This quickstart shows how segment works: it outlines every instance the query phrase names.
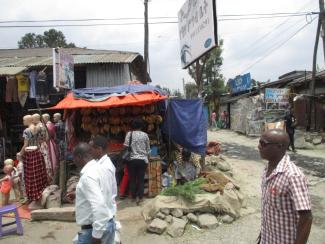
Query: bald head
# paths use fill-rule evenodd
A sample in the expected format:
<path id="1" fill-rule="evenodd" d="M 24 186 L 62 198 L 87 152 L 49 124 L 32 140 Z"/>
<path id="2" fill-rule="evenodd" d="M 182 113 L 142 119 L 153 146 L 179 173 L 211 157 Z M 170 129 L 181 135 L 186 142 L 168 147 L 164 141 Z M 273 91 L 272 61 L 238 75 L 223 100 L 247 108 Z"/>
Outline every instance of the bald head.
<path id="1" fill-rule="evenodd" d="M 282 158 L 285 154 L 289 144 L 289 139 L 288 135 L 284 130 L 276 129 L 271 129 L 273 130 L 269 130 L 262 134 L 260 141 L 258 146 L 261 157 L 264 159 L 275 162 Z"/>
<path id="2" fill-rule="evenodd" d="M 89 144 L 85 143 L 80 143 L 74 148 L 73 152 L 73 155 L 74 161 L 77 166 L 83 166 L 89 162 L 89 161 L 93 159 L 93 158 L 91 154 L 91 148 Z"/>
<path id="3" fill-rule="evenodd" d="M 55 123 L 56 122 L 60 121 L 62 116 L 61 115 L 60 113 L 56 113 L 53 115 L 53 119 Z"/>
<path id="4" fill-rule="evenodd" d="M 26 126 L 28 126 L 32 124 L 33 120 L 33 119 L 31 115 L 27 115 L 23 117 L 23 124 Z"/>
<path id="5" fill-rule="evenodd" d="M 43 114 L 42 117 L 45 122 L 51 121 L 50 120 L 50 115 L 46 113 L 47 114 Z"/>
<path id="6" fill-rule="evenodd" d="M 290 142 L 288 135 L 284 130 L 278 129 L 273 129 L 268 131 L 267 131 L 261 136 L 263 137 L 266 139 L 267 139 L 268 142 L 277 143 L 284 146 L 286 150 Z"/>

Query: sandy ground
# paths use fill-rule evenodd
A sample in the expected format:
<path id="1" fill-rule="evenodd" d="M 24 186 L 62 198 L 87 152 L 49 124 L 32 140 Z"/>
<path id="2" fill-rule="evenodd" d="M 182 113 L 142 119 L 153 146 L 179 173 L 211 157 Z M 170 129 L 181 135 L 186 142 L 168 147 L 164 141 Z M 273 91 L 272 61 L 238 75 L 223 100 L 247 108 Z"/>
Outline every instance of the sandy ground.
<path id="1" fill-rule="evenodd" d="M 240 183 L 242 191 L 246 194 L 247 200 L 247 208 L 242 209 L 242 217 L 230 225 L 221 225 L 217 229 L 208 231 L 196 229 L 189 225 L 185 234 L 180 238 L 173 239 L 166 235 L 159 236 L 146 233 L 145 228 L 146 226 L 141 215 L 141 207 L 138 207 L 126 200 L 118 204 L 119 209 L 117 218 L 121 221 L 123 227 L 122 232 L 122 243 L 139 244 L 153 243 L 157 244 L 172 243 L 197 244 L 201 243 L 210 244 L 224 244 L 243 244 L 254 243 L 259 232 L 260 222 L 260 176 L 265 165 L 258 157 L 257 148 L 258 139 L 245 137 L 232 132 L 221 130 L 223 131 L 209 132 L 209 140 L 219 140 L 222 144 L 226 158 L 233 168 L 236 180 Z M 23 237 L 13 235 L 0 239 L 0 243 L 21 244 L 33 244 L 71 243 L 71 241 L 79 229 L 75 223 L 52 222 L 48 221 L 44 222 L 35 222 L 23 221 L 25 233 Z M 312 201 L 314 220 L 309 242 L 313 244 L 324 244 L 325 234 L 325 181 L 321 182 L 322 178 L 314 176 L 315 170 L 311 169 L 304 169 L 310 182 L 310 192 Z M 312 161 L 316 158 L 325 160 L 325 153 L 321 151 L 305 151 L 299 150 L 297 159 L 302 158 L 306 160 Z"/>

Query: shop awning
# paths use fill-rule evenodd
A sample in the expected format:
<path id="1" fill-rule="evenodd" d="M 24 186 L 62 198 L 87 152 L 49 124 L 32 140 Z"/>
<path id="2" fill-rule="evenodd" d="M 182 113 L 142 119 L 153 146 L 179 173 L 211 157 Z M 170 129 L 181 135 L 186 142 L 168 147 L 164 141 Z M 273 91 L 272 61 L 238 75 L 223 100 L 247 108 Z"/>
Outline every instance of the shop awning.
<path id="1" fill-rule="evenodd" d="M 28 68 L 25 67 L 0 67 L 0 75 L 15 75 L 25 70 L 26 69 Z"/>
<path id="2" fill-rule="evenodd" d="M 149 104 L 167 99 L 167 97 L 163 95 L 153 92 L 144 92 L 140 94 L 131 94 L 115 96 L 111 96 L 103 101 L 99 101 L 95 102 L 83 99 L 75 98 L 72 92 L 69 92 L 66 97 L 62 100 L 55 106 L 49 109 L 54 109 L 61 110 L 66 109 L 89 108 L 106 108 L 122 106 L 140 106 L 144 105 Z"/>

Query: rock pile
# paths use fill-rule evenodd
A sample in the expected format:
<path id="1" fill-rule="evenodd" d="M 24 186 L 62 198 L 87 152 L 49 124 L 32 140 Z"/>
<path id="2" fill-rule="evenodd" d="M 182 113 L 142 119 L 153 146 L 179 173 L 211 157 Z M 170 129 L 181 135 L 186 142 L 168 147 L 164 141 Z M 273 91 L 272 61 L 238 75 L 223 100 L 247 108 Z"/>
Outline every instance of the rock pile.
<path id="1" fill-rule="evenodd" d="M 325 133 L 319 133 L 305 132 L 300 130 L 296 130 L 295 135 L 295 147 L 298 149 L 325 149 Z"/>
<path id="2" fill-rule="evenodd" d="M 197 226 L 203 229 L 214 229 L 218 227 L 221 223 L 230 224 L 236 219 L 228 215 L 221 215 L 210 213 L 196 212 L 192 212 L 192 210 L 184 209 L 168 209 L 164 208 L 159 211 L 149 225 L 148 224 L 147 230 L 148 232 L 157 234 L 161 235 L 165 232 L 172 237 L 179 237 L 183 235 L 185 231 L 187 224 L 192 224 Z"/>

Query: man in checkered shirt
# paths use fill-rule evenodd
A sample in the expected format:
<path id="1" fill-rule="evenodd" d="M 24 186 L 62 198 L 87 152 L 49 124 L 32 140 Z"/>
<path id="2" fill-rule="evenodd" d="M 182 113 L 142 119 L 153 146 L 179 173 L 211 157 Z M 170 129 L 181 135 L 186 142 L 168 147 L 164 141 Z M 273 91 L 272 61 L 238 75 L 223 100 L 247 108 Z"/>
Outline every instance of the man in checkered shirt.
<path id="1" fill-rule="evenodd" d="M 263 134 L 260 140 L 258 147 L 262 158 L 269 162 L 264 172 L 262 180 L 262 215 L 261 230 L 258 243 L 263 244 L 303 244 L 307 242 L 309 235 L 312 223 L 311 204 L 307 186 L 306 178 L 299 168 L 291 161 L 289 155 L 285 154 L 289 144 L 289 139 L 287 134 L 282 130 L 270 130 Z"/>

